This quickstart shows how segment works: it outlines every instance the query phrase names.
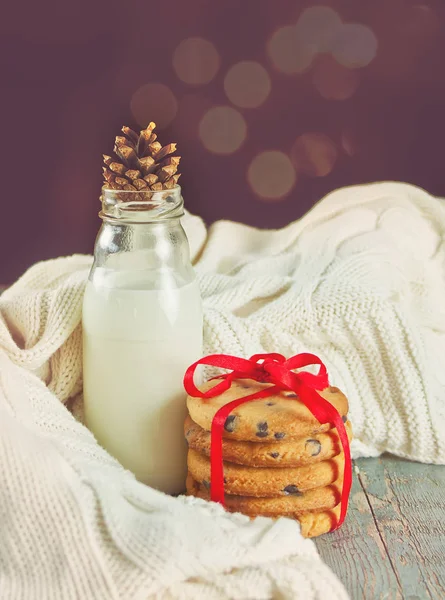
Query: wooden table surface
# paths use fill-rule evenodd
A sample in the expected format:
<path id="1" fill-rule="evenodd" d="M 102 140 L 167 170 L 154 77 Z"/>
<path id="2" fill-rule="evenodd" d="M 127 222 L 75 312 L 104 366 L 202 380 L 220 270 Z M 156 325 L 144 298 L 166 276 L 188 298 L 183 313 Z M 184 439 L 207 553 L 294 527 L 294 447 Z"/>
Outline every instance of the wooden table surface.
<path id="1" fill-rule="evenodd" d="M 360 459 L 355 462 L 354 479 L 347 518 L 342 529 L 314 540 L 322 557 L 342 581 L 353 600 L 445 600 L 445 467 L 416 463 L 385 455 L 377 459 Z"/>
<path id="2" fill-rule="evenodd" d="M 445 600 L 445 467 L 416 463 L 388 456 L 375 459 L 362 459 L 355 461 L 354 478 L 347 519 L 340 530 L 316 539 L 315 543 L 322 557 L 344 584 L 353 600 Z"/>

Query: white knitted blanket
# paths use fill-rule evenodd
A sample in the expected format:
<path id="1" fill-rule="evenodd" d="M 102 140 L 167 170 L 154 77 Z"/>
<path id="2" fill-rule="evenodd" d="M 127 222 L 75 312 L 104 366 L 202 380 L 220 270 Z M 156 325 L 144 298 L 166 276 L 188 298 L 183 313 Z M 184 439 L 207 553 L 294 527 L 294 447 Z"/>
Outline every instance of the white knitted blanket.
<path id="1" fill-rule="evenodd" d="M 249 519 L 224 513 L 220 506 L 193 499 L 168 497 L 139 483 L 97 445 L 90 432 L 67 411 L 66 404 L 81 414 L 81 308 L 84 285 L 92 258 L 77 256 L 37 264 L 0 298 L 0 592 L 1 600 L 130 599 L 317 599 L 347 599 L 345 589 L 320 559 L 312 541 L 301 539 L 298 525 L 290 520 Z M 302 219 L 279 231 L 261 231 L 234 223 L 218 222 L 207 231 L 199 218 L 187 215 L 185 223 L 201 285 L 205 311 L 205 351 L 248 356 L 254 353 L 276 351 L 289 355 L 309 350 L 326 362 L 332 382 L 347 392 L 355 435 L 354 455 L 374 455 L 386 451 L 424 462 L 445 463 L 445 208 L 441 201 L 410 185 L 387 183 L 343 189 L 328 196 Z"/>

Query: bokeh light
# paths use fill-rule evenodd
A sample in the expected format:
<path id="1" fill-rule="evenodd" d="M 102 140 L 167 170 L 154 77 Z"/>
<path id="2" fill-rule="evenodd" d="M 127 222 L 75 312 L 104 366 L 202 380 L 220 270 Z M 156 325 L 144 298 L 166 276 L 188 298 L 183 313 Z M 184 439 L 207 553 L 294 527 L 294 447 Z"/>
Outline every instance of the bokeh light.
<path id="1" fill-rule="evenodd" d="M 272 62 L 276 69 L 284 73 L 289 74 L 303 73 L 311 66 L 315 53 L 314 47 L 309 44 L 305 45 L 297 33 L 296 26 L 290 25 L 278 29 L 271 37 L 267 46 L 267 52 Z"/>
<path id="2" fill-rule="evenodd" d="M 217 106 L 208 110 L 203 117 L 199 125 L 199 135 L 204 146 L 210 151 L 219 154 L 230 154 L 238 150 L 246 138 L 247 132 L 247 125 L 242 115 L 234 108 L 227 106 Z"/>
<path id="3" fill-rule="evenodd" d="M 312 80 L 315 87 L 323 98 L 330 100 L 345 100 L 351 97 L 360 85 L 360 76 L 358 71 L 349 69 L 339 64 L 330 56 L 324 56 L 318 60 L 312 74 Z"/>
<path id="4" fill-rule="evenodd" d="M 173 55 L 173 66 L 179 79 L 188 84 L 195 85 L 201 85 L 209 83 L 215 76 L 219 68 L 220 62 L 219 54 L 215 47 L 210 41 L 196 37 L 183 40 L 176 48 Z"/>
<path id="5" fill-rule="evenodd" d="M 377 54 L 378 42 L 376 37 L 371 28 L 361 24 L 344 24 L 341 28 L 333 44 L 332 51 L 333 56 L 339 63 L 348 68 L 359 68 L 364 67 L 370 64 Z"/>
<path id="6" fill-rule="evenodd" d="M 224 88 L 227 96 L 230 101 L 237 106 L 244 108 L 256 108 L 265 102 L 271 90 L 271 83 L 270 78 L 265 68 L 257 62 L 251 61 L 241 61 L 230 68 L 224 80 Z"/>
<path id="7" fill-rule="evenodd" d="M 135 120 L 141 127 L 145 127 L 150 121 L 154 121 L 159 129 L 164 128 L 169 125 L 176 115 L 178 107 L 177 101 L 170 88 L 163 84 L 159 83 L 147 83 L 139 88 L 133 95 L 131 99 L 131 110 Z"/>
<path id="8" fill-rule="evenodd" d="M 263 152 L 257 155 L 252 161 L 249 166 L 247 176 L 249 182 L 254 192 L 260 197 L 265 200 L 272 201 L 279 200 L 287 195 L 296 183 L 296 174 L 292 164 L 288 156 L 282 152 L 273 150 Z"/>
<path id="9" fill-rule="evenodd" d="M 333 43 L 342 27 L 342 22 L 340 17 L 335 10 L 327 6 L 315 6 L 306 9 L 301 15 L 297 23 L 296 30 L 301 43 L 314 49 L 314 51 L 322 53 L 331 51 Z"/>
<path id="10" fill-rule="evenodd" d="M 297 138 L 291 150 L 291 157 L 293 165 L 297 171 L 312 177 L 323 177 L 329 174 L 334 167 L 338 154 L 337 148 L 335 144 L 327 135 L 317 132 L 309 132 L 303 134 Z"/>

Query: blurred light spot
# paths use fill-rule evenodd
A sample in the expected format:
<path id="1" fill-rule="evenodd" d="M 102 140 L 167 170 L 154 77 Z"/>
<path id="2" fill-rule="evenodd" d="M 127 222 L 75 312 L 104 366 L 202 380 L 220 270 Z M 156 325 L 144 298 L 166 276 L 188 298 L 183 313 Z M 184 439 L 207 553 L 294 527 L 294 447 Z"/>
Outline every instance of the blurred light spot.
<path id="1" fill-rule="evenodd" d="M 219 106 L 212 108 L 206 112 L 199 125 L 199 134 L 203 144 L 209 151 L 219 154 L 229 154 L 235 152 L 245 140 L 247 133 L 247 127 L 244 119 L 238 111 L 228 106 Z"/>
<path id="2" fill-rule="evenodd" d="M 279 29 L 273 34 L 268 43 L 267 50 L 270 58 L 276 69 L 287 74 L 301 73 L 305 71 L 310 67 L 315 54 L 314 48 L 310 45 L 305 45 L 299 37 L 295 26 L 286 26 Z"/>
<path id="3" fill-rule="evenodd" d="M 177 47 L 173 55 L 173 66 L 179 79 L 188 84 L 197 85 L 202 85 L 211 81 L 214 77 L 219 69 L 220 61 L 219 55 L 215 47 L 211 42 L 201 38 L 189 38 L 182 41 Z"/>
<path id="4" fill-rule="evenodd" d="M 251 61 L 242 61 L 231 67 L 227 73 L 224 82 L 224 88 L 227 96 L 232 103 L 240 107 L 247 108 L 255 108 L 264 103 L 270 93 L 271 87 L 270 78 L 265 68 L 257 62 Z"/>
<path id="5" fill-rule="evenodd" d="M 356 141 L 355 137 L 351 131 L 346 130 L 342 133 L 341 140 L 341 145 L 344 151 L 347 155 L 351 157 L 355 155 L 357 150 L 356 147 Z"/>
<path id="6" fill-rule="evenodd" d="M 248 169 L 247 178 L 252 188 L 257 195 L 266 200 L 279 200 L 288 194 L 296 183 L 296 173 L 288 156 L 282 152 L 278 151 L 266 151 L 257 155 L 252 161 Z"/>
<path id="7" fill-rule="evenodd" d="M 329 100 L 344 100 L 349 98 L 354 94 L 358 87 L 360 82 L 360 76 L 358 72 L 347 68 L 339 64 L 329 56 L 325 56 L 322 60 L 318 61 L 314 69 L 312 78 L 314 85 L 322 97 Z"/>
<path id="8" fill-rule="evenodd" d="M 306 9 L 301 15 L 297 23 L 296 30 L 301 43 L 311 47 L 317 52 L 330 52 L 334 40 L 337 36 L 342 26 L 342 22 L 340 17 L 335 10 L 327 6 L 315 6 Z"/>
<path id="9" fill-rule="evenodd" d="M 326 135 L 315 132 L 311 132 L 300 135 L 293 146 L 291 152 L 291 156 L 292 162 L 296 170 L 312 177 L 323 177 L 329 174 L 332 170 L 335 164 L 338 153 L 335 143 Z"/>
<path id="10" fill-rule="evenodd" d="M 159 83 L 149 83 L 140 87 L 133 95 L 131 99 L 131 111 L 136 121 L 141 127 L 145 127 L 150 121 L 154 121 L 159 129 L 165 128 L 174 118 L 177 112 L 178 106 L 176 98 L 171 91 L 166 85 Z"/>
<path id="11" fill-rule="evenodd" d="M 333 56 L 339 63 L 348 68 L 358 68 L 367 66 L 376 56 L 378 45 L 377 39 L 373 31 L 367 26 L 360 24 L 344 24 L 341 28 L 333 44 L 332 51 Z"/>

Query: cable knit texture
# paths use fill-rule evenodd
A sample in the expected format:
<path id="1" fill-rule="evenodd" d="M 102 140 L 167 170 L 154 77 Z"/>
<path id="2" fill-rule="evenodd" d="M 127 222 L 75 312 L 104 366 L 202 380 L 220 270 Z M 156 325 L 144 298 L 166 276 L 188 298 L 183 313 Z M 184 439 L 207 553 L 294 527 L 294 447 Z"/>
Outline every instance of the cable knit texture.
<path id="1" fill-rule="evenodd" d="M 172 498 L 141 485 L 99 446 L 82 423 L 81 320 L 82 296 L 92 257 L 75 256 L 37 264 L 0 298 L 0 597 L 5 600 L 124 599 L 172 598 L 195 599 L 346 599 L 344 588 L 319 557 L 312 541 L 301 539 L 297 523 L 286 519 L 249 521 L 245 516 L 226 514 L 221 507 L 192 498 Z M 384 451 L 424 462 L 445 463 L 444 399 L 445 395 L 445 209 L 443 203 L 419 189 L 404 184 L 388 183 L 342 189 L 329 195 L 300 220 L 279 231 L 262 231 L 229 222 L 218 222 L 207 231 L 199 218 L 188 215 L 184 220 L 200 282 L 205 307 L 205 351 L 249 356 L 255 353 L 277 351 L 289 356 L 304 351 L 317 353 L 327 365 L 332 383 L 344 389 L 350 400 L 350 415 L 356 437 L 353 447 L 354 455 L 377 455 Z"/>

